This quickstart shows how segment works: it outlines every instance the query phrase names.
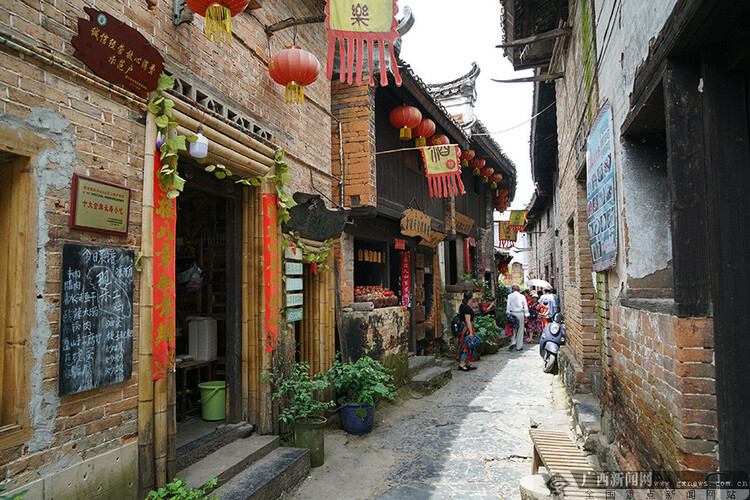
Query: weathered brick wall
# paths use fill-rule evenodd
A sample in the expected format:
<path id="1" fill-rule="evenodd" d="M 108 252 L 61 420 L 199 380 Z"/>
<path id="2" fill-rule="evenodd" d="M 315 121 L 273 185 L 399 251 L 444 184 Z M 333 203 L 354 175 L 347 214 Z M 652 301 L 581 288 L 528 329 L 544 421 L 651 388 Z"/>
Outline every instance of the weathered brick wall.
<path id="1" fill-rule="evenodd" d="M 354 359 L 366 354 L 377 360 L 382 360 L 391 355 L 399 353 L 408 348 L 408 337 L 410 313 L 406 307 L 400 306 L 380 308 L 367 312 L 356 311 L 343 313 L 343 329 L 347 339 L 350 356 Z"/>
<path id="2" fill-rule="evenodd" d="M 615 439 L 613 451 L 623 467 L 633 470 L 673 470 L 677 479 L 681 471 L 698 471 L 717 470 L 717 423 L 715 385 L 715 367 L 713 353 L 713 327 L 711 319 L 678 318 L 665 314 L 613 305 L 610 310 L 612 321 L 612 366 L 606 400 L 615 415 L 613 426 Z"/>
<path id="3" fill-rule="evenodd" d="M 135 282 L 133 378 L 126 382 L 61 398 L 57 394 L 57 373 L 61 252 L 63 241 L 113 245 L 138 251 L 141 240 L 141 198 L 145 121 L 143 112 L 106 92 L 102 92 L 41 61 L 4 46 L 0 49 L 0 127 L 28 129 L 42 139 L 52 139 L 57 147 L 40 156 L 34 169 L 39 205 L 37 280 L 36 329 L 30 333 L 31 369 L 30 385 L 33 434 L 29 443 L 0 452 L 0 481 L 11 480 L 7 488 L 66 470 L 68 464 L 134 443 L 137 439 L 137 389 L 139 302 L 138 278 Z M 127 0 L 96 5 L 137 29 L 164 55 L 167 69 L 196 77 L 214 94 L 236 104 L 276 136 L 278 145 L 287 151 L 293 175 L 291 190 L 311 191 L 311 171 L 314 185 L 327 194 L 330 186 L 330 83 L 324 77 L 305 89 L 304 105 L 285 104 L 284 89 L 268 77 L 268 61 L 277 51 L 291 43 L 292 29 L 276 33 L 268 42 L 260 22 L 244 12 L 233 19 L 234 41 L 219 47 L 204 39 L 202 18 L 196 16 L 194 24 L 175 27 L 172 22 L 172 2 L 158 2 L 155 10 L 147 10 L 145 1 Z M 91 2 L 75 0 L 63 3 L 11 0 L 0 5 L 0 29 L 49 48 L 55 54 L 83 69 L 83 65 L 73 57 L 70 40 L 77 30 L 77 18 L 87 17 L 82 8 Z M 70 184 L 73 172 L 125 185 L 133 189 L 128 237 L 103 236 L 67 229 L 71 197 Z M 282 3 L 264 2 L 263 8 L 254 12 L 261 23 L 269 24 L 291 16 L 303 17 L 322 14 L 322 2 L 295 1 Z M 299 27 L 297 43 L 324 61 L 327 44 L 322 23 Z"/>

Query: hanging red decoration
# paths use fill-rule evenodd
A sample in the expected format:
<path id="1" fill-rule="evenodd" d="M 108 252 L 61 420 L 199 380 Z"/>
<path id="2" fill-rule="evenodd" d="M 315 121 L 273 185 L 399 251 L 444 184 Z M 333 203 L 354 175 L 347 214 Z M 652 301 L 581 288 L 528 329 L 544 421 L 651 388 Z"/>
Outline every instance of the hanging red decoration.
<path id="1" fill-rule="evenodd" d="M 353 83 L 355 70 L 354 61 L 356 53 L 356 84 L 361 85 L 364 56 L 367 52 L 370 76 L 370 85 L 375 85 L 374 75 L 376 74 L 373 63 L 373 50 L 377 41 L 379 50 L 379 60 L 380 85 L 385 87 L 388 83 L 384 43 L 387 43 L 390 53 L 391 67 L 396 85 L 400 86 L 402 82 L 394 54 L 394 44 L 398 36 L 396 14 L 398 13 L 397 0 L 371 0 L 355 3 L 349 0 L 326 0 L 325 12 L 326 16 L 325 23 L 328 30 L 328 39 L 327 78 L 332 78 L 336 44 L 338 40 L 340 60 L 339 71 L 341 82 Z"/>
<path id="2" fill-rule="evenodd" d="M 469 165 L 473 170 L 473 175 L 475 176 L 479 176 L 481 175 L 481 171 L 484 167 L 487 161 L 481 158 L 475 158 L 470 161 Z"/>
<path id="3" fill-rule="evenodd" d="M 486 167 L 482 169 L 480 173 L 481 173 L 482 179 L 481 178 L 482 183 L 487 183 L 489 182 L 489 178 L 493 175 L 494 171 L 491 167 Z"/>
<path id="4" fill-rule="evenodd" d="M 503 197 L 507 196 L 509 192 L 508 189 L 504 188 L 500 188 L 498 192 L 499 197 Z"/>
<path id="5" fill-rule="evenodd" d="M 465 168 L 469 166 L 469 162 L 474 158 L 476 154 L 474 150 L 470 149 L 462 152 L 461 157 L 461 165 Z"/>
<path id="6" fill-rule="evenodd" d="M 415 107 L 404 104 L 392 110 L 390 114 L 390 121 L 393 126 L 400 129 L 400 140 L 409 140 L 412 136 L 412 129 L 416 128 L 421 123 L 422 117 L 421 112 Z"/>
<path id="7" fill-rule="evenodd" d="M 490 178 L 491 186 L 493 189 L 497 187 L 497 183 L 498 183 L 502 180 L 503 176 L 502 175 L 498 173 L 494 173 Z"/>
<path id="8" fill-rule="evenodd" d="M 230 41 L 232 37 L 231 24 L 231 18 L 245 10 L 249 3 L 249 0 L 185 0 L 190 10 L 206 19 L 205 26 L 205 32 L 206 38 L 218 44 Z"/>
<path id="9" fill-rule="evenodd" d="M 426 139 L 430 137 L 434 134 L 436 129 L 436 125 L 433 120 L 427 118 L 423 118 L 417 127 L 416 126 L 413 132 L 416 137 L 415 144 L 418 147 L 422 147 L 426 146 Z"/>
<path id="10" fill-rule="evenodd" d="M 318 78 L 319 63 L 316 57 L 311 53 L 295 46 L 290 46 L 276 54 L 269 63 L 269 73 L 271 77 L 276 83 L 286 86 L 286 102 L 295 101 L 299 103 L 304 102 L 304 87 L 313 83 Z"/>
<path id="11" fill-rule="evenodd" d="M 450 145 L 450 139 L 446 135 L 442 134 L 435 134 L 430 137 L 427 143 L 431 146 L 446 145 Z"/>

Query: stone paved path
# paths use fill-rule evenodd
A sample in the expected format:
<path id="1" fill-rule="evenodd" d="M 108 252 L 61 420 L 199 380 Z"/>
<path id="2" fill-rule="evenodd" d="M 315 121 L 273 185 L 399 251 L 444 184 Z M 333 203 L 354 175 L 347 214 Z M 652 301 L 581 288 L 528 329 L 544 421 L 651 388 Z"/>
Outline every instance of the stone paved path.
<path id="1" fill-rule="evenodd" d="M 476 365 L 479 369 L 469 372 L 454 371 L 453 378 L 448 384 L 431 395 L 377 410 L 375 427 L 369 435 L 361 437 L 350 436 L 341 430 L 326 431 L 326 464 L 311 471 L 310 476 L 287 498 L 331 500 L 338 498 L 395 500 L 399 499 L 515 499 L 520 497 L 518 482 L 521 477 L 530 474 L 532 447 L 528 432 L 531 417 L 540 424 L 540 428 L 568 430 L 571 424 L 565 409 L 565 394 L 558 378 L 543 373 L 537 346 L 531 346 L 520 353 L 509 353 L 505 348 L 497 354 L 484 356 Z"/>

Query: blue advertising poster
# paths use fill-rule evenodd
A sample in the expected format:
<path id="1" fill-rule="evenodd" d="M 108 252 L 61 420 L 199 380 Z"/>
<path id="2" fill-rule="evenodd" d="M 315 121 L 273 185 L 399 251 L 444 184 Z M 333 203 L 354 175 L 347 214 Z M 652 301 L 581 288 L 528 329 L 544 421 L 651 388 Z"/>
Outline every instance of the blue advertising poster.
<path id="1" fill-rule="evenodd" d="M 588 137 L 586 157 L 587 167 L 587 213 L 589 241 L 594 271 L 600 271 L 611 268 L 615 265 L 617 249 L 617 224 L 616 201 L 614 169 L 614 144 L 612 114 L 609 103 L 605 102 L 593 123 Z"/>

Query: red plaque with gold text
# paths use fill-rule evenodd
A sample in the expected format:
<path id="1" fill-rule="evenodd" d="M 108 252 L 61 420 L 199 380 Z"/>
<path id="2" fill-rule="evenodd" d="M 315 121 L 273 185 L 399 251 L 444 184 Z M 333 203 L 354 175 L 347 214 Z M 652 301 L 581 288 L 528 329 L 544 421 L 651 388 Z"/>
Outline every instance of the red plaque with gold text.
<path id="1" fill-rule="evenodd" d="M 88 7 L 83 8 L 91 19 L 78 18 L 78 35 L 74 36 L 71 41 L 75 49 L 74 56 L 86 64 L 95 74 L 111 83 L 125 85 L 138 95 L 144 97 L 157 87 L 157 83 L 164 66 L 164 61 L 160 53 L 137 31 L 107 13 Z"/>

